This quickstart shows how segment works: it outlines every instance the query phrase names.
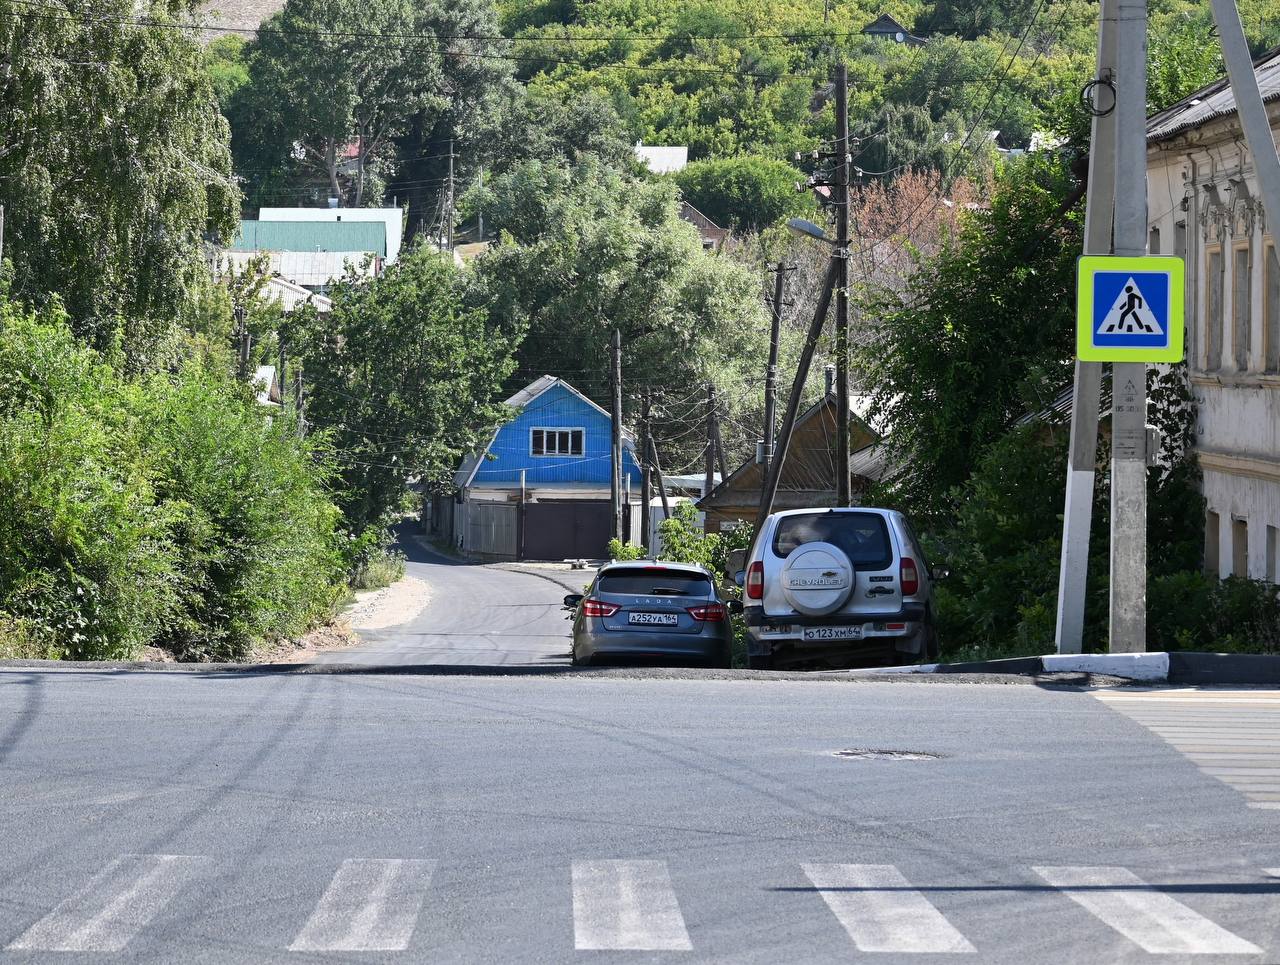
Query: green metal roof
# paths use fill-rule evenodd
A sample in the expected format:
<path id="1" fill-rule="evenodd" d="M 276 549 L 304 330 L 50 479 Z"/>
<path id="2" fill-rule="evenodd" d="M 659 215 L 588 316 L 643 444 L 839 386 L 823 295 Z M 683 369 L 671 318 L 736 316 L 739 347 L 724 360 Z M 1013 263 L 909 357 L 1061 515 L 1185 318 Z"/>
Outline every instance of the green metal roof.
<path id="1" fill-rule="evenodd" d="M 383 222 L 327 221 L 274 221 L 242 220 L 238 235 L 229 247 L 232 251 L 337 252 L 373 252 L 382 257 L 386 257 L 386 230 Z"/>

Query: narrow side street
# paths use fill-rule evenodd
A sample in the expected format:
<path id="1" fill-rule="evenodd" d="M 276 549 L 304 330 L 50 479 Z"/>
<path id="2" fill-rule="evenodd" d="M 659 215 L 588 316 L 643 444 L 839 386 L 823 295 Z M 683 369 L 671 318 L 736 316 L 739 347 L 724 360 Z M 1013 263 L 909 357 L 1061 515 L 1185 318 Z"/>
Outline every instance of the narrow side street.
<path id="1" fill-rule="evenodd" d="M 567 590 L 552 579 L 499 566 L 454 561 L 427 549 L 410 537 L 399 544 L 407 556 L 405 577 L 425 583 L 428 604 L 400 625 L 382 625 L 375 628 L 357 628 L 365 646 L 320 654 L 314 660 L 318 663 L 410 666 L 419 665 L 472 667 L 530 667 L 569 666 L 569 624 L 560 606 Z M 583 570 L 582 584 L 588 583 L 591 574 Z"/>

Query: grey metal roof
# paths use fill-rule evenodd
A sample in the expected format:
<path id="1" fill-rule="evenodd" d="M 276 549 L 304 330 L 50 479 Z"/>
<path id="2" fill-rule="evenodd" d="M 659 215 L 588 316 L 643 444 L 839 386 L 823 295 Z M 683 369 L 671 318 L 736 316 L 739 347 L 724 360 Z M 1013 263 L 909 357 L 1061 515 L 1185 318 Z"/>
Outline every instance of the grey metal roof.
<path id="1" fill-rule="evenodd" d="M 1201 126 L 1210 121 L 1236 113 L 1235 99 L 1228 78 L 1222 77 L 1148 119 L 1147 136 L 1150 143 L 1169 139 L 1186 130 Z M 1264 103 L 1280 99 L 1280 46 L 1265 53 L 1253 63 L 1255 72 Z"/>

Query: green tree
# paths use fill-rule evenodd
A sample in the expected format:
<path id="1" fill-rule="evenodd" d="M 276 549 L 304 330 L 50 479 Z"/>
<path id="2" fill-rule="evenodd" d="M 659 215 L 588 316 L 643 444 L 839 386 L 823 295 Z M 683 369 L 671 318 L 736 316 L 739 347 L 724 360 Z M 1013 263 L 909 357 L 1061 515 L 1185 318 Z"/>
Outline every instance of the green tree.
<path id="1" fill-rule="evenodd" d="M 1075 260 L 1081 248 L 1081 217 L 1078 209 L 1063 210 L 1074 184 L 1060 159 L 1041 155 L 1010 165 L 997 179 L 989 210 L 974 212 L 963 221 L 957 241 L 923 263 L 902 292 L 873 290 L 865 296 L 864 317 L 876 319 L 859 351 L 858 368 L 886 423 L 897 471 L 891 482 L 899 497 L 920 516 L 947 516 L 951 491 L 967 479 L 978 456 L 1024 412 L 1042 407 L 1072 376 Z"/>
<path id="2" fill-rule="evenodd" d="M 331 437 L 343 485 L 337 495 L 350 529 L 356 535 L 382 527 L 403 502 L 410 479 L 438 481 L 447 478 L 462 457 L 476 448 L 503 418 L 502 406 L 490 402 L 509 373 L 518 329 L 464 303 L 464 278 L 444 256 L 424 246 L 409 252 L 375 281 L 348 280 L 335 288 L 332 317 L 316 323 L 305 336 L 304 370 L 308 385 L 306 420 Z"/>
<path id="3" fill-rule="evenodd" d="M 695 161 L 674 176 L 684 199 L 721 226 L 740 231 L 759 231 L 785 218 L 812 215 L 814 205 L 810 192 L 799 193 L 796 186 L 804 176 L 789 164 L 756 156 L 745 155 L 736 157 Z"/>
<path id="4" fill-rule="evenodd" d="M 267 145 L 292 151 L 295 144 L 301 146 L 302 163 L 325 178 L 331 195 L 362 206 L 370 177 L 410 118 L 430 104 L 444 104 L 440 45 L 416 6 L 405 0 L 290 0 L 262 27 L 251 58 L 246 106 L 260 115 L 257 126 L 273 125 Z M 396 35 L 396 44 L 386 44 L 379 34 Z M 348 145 L 355 170 L 347 174 Z"/>
<path id="5" fill-rule="evenodd" d="M 545 373 L 563 376 L 591 398 L 608 401 L 608 349 L 615 327 L 622 333 L 626 415 L 634 416 L 643 390 L 687 397 L 688 408 L 670 407 L 656 426 L 661 439 L 677 437 L 676 424 L 701 410 L 697 389 L 704 380 L 736 387 L 757 376 L 767 351 L 768 320 L 762 308 L 758 280 L 737 263 L 704 250 L 694 227 L 679 218 L 673 183 L 634 181 L 590 158 L 572 168 L 531 160 L 492 180 L 468 199 L 468 206 L 483 204 L 487 222 L 501 233 L 501 242 L 476 263 L 478 282 L 494 314 L 528 326 L 509 387 L 518 387 Z M 668 452 L 671 459 L 687 459 L 696 440 Z"/>
<path id="6" fill-rule="evenodd" d="M 241 659 L 265 639 L 300 632 L 328 614 L 342 590 L 343 560 L 335 528 L 337 512 L 326 492 L 330 477 L 322 436 L 303 442 L 288 419 L 268 419 L 245 386 L 229 379 L 222 368 L 189 363 L 177 372 L 129 378 L 73 336 L 56 308 L 34 316 L 6 301 L 0 303 L 0 474 L 0 653 L 104 659 L 132 659 L 145 644 L 163 646 L 181 659 Z"/>
<path id="7" fill-rule="evenodd" d="M 230 232 L 237 216 L 240 196 L 232 179 L 227 126 L 218 109 L 201 48 L 190 31 L 133 23 L 139 9 L 124 0 L 108 0 L 94 7 L 94 16 L 33 16 L 26 5 L 0 0 L 0 43 L 5 65 L 0 76 L 0 201 L 6 209 L 5 257 L 12 262 L 13 295 L 41 305 L 59 295 L 75 331 L 104 349 L 119 339 L 133 369 L 155 368 L 172 361 L 172 333 L 208 284 L 201 239 L 207 231 Z"/>

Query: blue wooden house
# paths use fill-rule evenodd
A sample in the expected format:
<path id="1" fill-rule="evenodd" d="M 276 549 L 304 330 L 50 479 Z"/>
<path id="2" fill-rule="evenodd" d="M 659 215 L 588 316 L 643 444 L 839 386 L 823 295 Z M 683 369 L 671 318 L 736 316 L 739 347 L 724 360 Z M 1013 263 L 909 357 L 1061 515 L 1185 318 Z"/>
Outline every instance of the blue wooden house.
<path id="1" fill-rule="evenodd" d="M 438 500 L 433 507 L 430 525 L 465 552 L 481 557 L 503 559 L 603 558 L 611 532 L 611 419 L 609 413 L 561 379 L 546 374 L 505 401 L 516 414 L 497 430 L 486 449 L 465 459 L 454 476 L 455 494 L 450 508 Z M 640 477 L 631 434 L 623 431 L 624 499 L 639 506 Z M 623 521 L 630 521 L 633 512 L 626 508 Z"/>

